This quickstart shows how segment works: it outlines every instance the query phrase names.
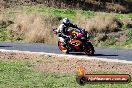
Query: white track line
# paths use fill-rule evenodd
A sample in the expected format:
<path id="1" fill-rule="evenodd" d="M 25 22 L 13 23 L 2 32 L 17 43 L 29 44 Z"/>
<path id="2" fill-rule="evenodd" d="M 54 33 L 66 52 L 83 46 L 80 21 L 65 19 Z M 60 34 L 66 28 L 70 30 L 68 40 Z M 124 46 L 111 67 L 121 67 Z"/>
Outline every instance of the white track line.
<path id="1" fill-rule="evenodd" d="M 116 59 L 102 58 L 90 56 L 80 56 L 72 55 L 60 54 L 50 53 L 42 52 L 38 52 L 24 51 L 14 50 L 10 50 L 0 49 L 0 52 L 4 52 L 17 53 L 21 53 L 30 54 L 34 54 L 47 55 L 51 55 L 61 57 L 65 57 L 76 58 L 82 60 L 95 60 L 99 61 L 112 62 L 126 63 L 132 64 L 132 61 L 129 61 Z"/>

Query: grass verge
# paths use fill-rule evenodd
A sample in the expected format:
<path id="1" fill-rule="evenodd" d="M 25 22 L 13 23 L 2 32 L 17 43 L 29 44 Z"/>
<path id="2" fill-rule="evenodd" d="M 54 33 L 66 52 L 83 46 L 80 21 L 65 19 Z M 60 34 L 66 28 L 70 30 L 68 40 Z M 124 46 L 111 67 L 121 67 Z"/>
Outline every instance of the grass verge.
<path id="1" fill-rule="evenodd" d="M 75 78 L 76 78 L 75 74 L 63 74 L 53 73 L 37 71 L 33 69 L 33 67 L 32 63 L 25 61 L 0 61 L 0 87 L 3 88 L 27 88 L 31 87 L 36 88 L 67 88 L 96 88 L 94 87 L 100 88 L 104 87 L 105 88 L 130 88 L 132 84 L 132 82 L 127 84 L 88 84 L 84 86 L 81 86 L 77 84 Z M 103 72 L 95 72 L 98 73 L 105 73 Z M 114 73 L 112 72 L 106 72 L 109 73 Z M 117 73 L 116 71 L 115 73 Z"/>
<path id="2" fill-rule="evenodd" d="M 6 29 L 8 28 L 4 28 L 0 27 L 0 41 L 13 41 L 13 39 L 11 35 L 10 34 L 9 30 Z"/>

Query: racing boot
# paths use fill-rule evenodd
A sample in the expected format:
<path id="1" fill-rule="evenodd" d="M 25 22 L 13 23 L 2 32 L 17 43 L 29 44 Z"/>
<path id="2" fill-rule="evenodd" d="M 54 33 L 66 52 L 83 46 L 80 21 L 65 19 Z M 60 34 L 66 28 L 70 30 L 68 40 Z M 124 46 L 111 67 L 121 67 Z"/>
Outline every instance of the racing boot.
<path id="1" fill-rule="evenodd" d="M 65 43 L 63 43 L 63 47 L 66 48 L 67 48 L 67 44 Z"/>
<path id="2" fill-rule="evenodd" d="M 69 40 L 67 39 L 65 39 L 63 43 L 63 47 L 66 48 L 70 47 L 69 46 Z"/>

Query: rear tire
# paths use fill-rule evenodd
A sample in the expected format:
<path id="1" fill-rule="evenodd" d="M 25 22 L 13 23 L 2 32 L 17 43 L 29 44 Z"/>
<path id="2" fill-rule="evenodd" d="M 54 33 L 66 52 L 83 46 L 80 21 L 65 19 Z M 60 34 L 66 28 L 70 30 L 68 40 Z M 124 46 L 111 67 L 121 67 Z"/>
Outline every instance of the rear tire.
<path id="1" fill-rule="evenodd" d="M 69 52 L 69 50 L 67 48 L 63 47 L 63 45 L 61 41 L 58 41 L 58 47 L 62 53 L 64 53 L 68 54 Z"/>
<path id="2" fill-rule="evenodd" d="M 93 45 L 89 42 L 85 48 L 84 50 L 85 54 L 89 56 L 93 56 L 95 51 Z"/>

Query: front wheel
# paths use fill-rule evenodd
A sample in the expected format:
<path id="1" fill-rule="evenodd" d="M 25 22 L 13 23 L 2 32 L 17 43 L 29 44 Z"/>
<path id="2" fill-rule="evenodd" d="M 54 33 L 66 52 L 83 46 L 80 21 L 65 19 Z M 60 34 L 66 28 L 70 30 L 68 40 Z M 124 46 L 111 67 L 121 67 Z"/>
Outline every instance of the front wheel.
<path id="1" fill-rule="evenodd" d="M 58 42 L 58 46 L 62 53 L 67 53 L 68 55 L 69 51 L 67 48 L 63 47 L 63 42 L 59 41 Z"/>
<path id="2" fill-rule="evenodd" d="M 90 43 L 86 45 L 84 50 L 85 54 L 89 56 L 93 56 L 94 54 L 94 50 L 95 52 L 93 45 Z"/>

